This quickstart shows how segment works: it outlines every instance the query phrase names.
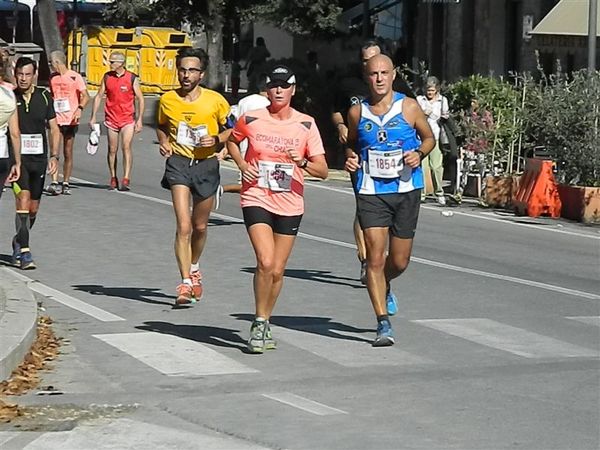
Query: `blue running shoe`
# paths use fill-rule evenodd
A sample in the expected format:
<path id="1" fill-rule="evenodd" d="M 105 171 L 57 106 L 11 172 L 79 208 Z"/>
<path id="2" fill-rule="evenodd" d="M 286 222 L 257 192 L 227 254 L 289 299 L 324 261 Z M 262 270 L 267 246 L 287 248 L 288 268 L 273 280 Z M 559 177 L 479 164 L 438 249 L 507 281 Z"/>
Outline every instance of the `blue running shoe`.
<path id="1" fill-rule="evenodd" d="M 27 251 L 26 251 L 22 253 L 21 252 L 20 264 L 20 268 L 23 270 L 31 270 L 36 269 L 36 265 L 32 257 L 31 252 Z"/>
<path id="2" fill-rule="evenodd" d="M 391 316 L 395 315 L 398 311 L 397 299 L 396 297 L 391 290 L 390 286 L 388 285 L 386 296 L 387 313 L 390 317 Z"/>
<path id="3" fill-rule="evenodd" d="M 375 339 L 372 344 L 373 347 L 381 347 L 390 346 L 394 344 L 394 340 L 393 331 L 389 320 L 382 320 L 378 322 L 377 330 L 377 334 Z"/>
<path id="4" fill-rule="evenodd" d="M 16 235 L 12 240 L 12 248 L 13 252 L 11 258 L 11 262 L 14 266 L 19 267 L 20 267 L 21 252 L 21 248 L 20 246 L 16 240 Z"/>

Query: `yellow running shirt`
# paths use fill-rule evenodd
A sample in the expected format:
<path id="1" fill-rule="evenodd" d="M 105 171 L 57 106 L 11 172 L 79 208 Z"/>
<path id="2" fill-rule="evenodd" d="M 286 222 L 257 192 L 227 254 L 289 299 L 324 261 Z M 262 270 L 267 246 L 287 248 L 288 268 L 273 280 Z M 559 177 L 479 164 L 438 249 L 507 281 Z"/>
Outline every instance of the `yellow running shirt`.
<path id="1" fill-rule="evenodd" d="M 200 138 L 205 135 L 218 135 L 220 126 L 225 125 L 230 110 L 230 106 L 223 96 L 212 90 L 202 87 L 200 96 L 193 102 L 184 101 L 175 90 L 165 93 L 160 100 L 158 114 L 158 126 L 168 126 L 169 143 L 170 143 L 174 154 L 195 159 L 204 159 L 214 156 L 218 146 L 210 147 L 202 147 L 198 146 Z"/>

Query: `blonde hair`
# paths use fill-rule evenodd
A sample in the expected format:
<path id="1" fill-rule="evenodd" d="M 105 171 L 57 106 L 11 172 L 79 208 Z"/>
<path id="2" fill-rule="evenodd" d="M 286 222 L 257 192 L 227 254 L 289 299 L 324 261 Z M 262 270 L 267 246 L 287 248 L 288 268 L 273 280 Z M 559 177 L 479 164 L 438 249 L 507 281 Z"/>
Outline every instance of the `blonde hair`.
<path id="1" fill-rule="evenodd" d="M 66 64 L 66 56 L 64 52 L 60 50 L 55 50 L 50 53 L 49 58 L 50 63 L 52 63 L 52 61 L 57 61 L 57 62 L 62 64 Z"/>

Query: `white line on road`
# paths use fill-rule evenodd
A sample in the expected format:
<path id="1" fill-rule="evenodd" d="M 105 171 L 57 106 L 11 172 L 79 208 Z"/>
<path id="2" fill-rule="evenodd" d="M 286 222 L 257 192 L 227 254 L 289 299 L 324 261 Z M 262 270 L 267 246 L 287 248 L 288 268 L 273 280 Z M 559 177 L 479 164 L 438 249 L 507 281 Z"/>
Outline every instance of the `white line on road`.
<path id="1" fill-rule="evenodd" d="M 255 373 L 260 371 L 244 365 L 215 351 L 202 343 L 172 335 L 153 332 L 135 332 L 131 333 L 97 334 L 93 336 L 139 360 L 143 363 L 168 376 L 200 376 L 234 374 Z"/>
<path id="2" fill-rule="evenodd" d="M 594 300 L 600 300 L 600 295 L 535 281 L 477 270 L 448 264 L 416 257 L 411 257 L 413 262 L 454 271 L 505 281 L 565 294 L 576 297 Z M 356 249 L 356 245 L 340 241 L 312 235 L 300 232 L 298 236 L 306 239 L 352 249 Z M 120 194 L 148 200 L 157 203 L 172 206 L 172 202 L 167 200 L 160 199 L 132 192 L 120 192 Z M 217 218 L 242 223 L 241 219 L 213 212 L 211 215 Z M 77 181 L 92 184 L 96 184 L 85 180 L 77 179 Z M 577 235 L 580 236 L 591 237 L 586 235 Z M 469 215 L 464 213 L 460 214 Z"/>
<path id="3" fill-rule="evenodd" d="M 567 317 L 567 319 L 573 320 L 586 324 L 590 325 L 594 325 L 598 327 L 600 327 L 600 316 L 578 316 L 574 317 Z"/>
<path id="4" fill-rule="evenodd" d="M 436 319 L 412 320 L 412 322 L 470 341 L 527 358 L 557 358 L 586 357 L 599 358 L 600 351 L 585 348 L 532 332 L 484 318 L 470 318 L 468 319 Z"/>
<path id="5" fill-rule="evenodd" d="M 348 414 L 348 413 L 342 410 L 325 405 L 289 392 L 282 392 L 284 393 L 266 394 L 261 395 L 265 397 L 316 415 L 323 416 L 331 415 Z"/>
<path id="6" fill-rule="evenodd" d="M 126 319 L 89 304 L 78 299 L 25 276 L 14 271 L 10 270 L 9 272 L 14 276 L 25 282 L 31 290 L 56 301 L 64 305 L 104 322 L 121 321 L 125 321 Z"/>

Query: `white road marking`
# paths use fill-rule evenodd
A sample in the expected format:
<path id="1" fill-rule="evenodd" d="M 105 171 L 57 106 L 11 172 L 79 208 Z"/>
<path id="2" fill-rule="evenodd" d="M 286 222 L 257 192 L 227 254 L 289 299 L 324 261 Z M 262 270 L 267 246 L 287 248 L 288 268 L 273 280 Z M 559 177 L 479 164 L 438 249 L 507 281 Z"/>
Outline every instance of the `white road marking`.
<path id="1" fill-rule="evenodd" d="M 567 319 L 574 320 L 585 324 L 594 325 L 598 327 L 600 327 L 600 316 L 576 316 L 574 317 L 567 317 Z"/>
<path id="2" fill-rule="evenodd" d="M 432 266 L 483 277 L 491 278 L 560 293 L 566 294 L 571 296 L 594 300 L 600 300 L 600 295 L 535 281 L 477 270 L 448 264 L 416 257 L 412 257 L 411 261 L 422 264 Z M 340 241 L 299 232 L 298 236 L 306 239 L 356 250 L 356 245 Z M 169 201 L 131 192 L 120 192 L 121 195 L 127 195 L 166 205 L 172 206 L 172 202 Z M 244 222 L 238 218 L 212 212 L 211 215 L 222 220 L 234 221 L 238 223 Z M 78 178 L 77 181 L 92 184 L 96 184 Z M 596 237 L 585 235 L 575 234 L 581 237 Z M 467 216 L 480 217 L 464 213 L 459 213 Z M 504 224 L 509 222 L 499 220 Z"/>
<path id="3" fill-rule="evenodd" d="M 200 376 L 234 374 L 255 373 L 259 371 L 251 368 L 223 355 L 201 343 L 171 335 L 152 332 L 136 332 L 132 333 L 98 334 L 93 336 L 139 360 L 143 363 L 168 376 Z"/>
<path id="4" fill-rule="evenodd" d="M 103 322 L 125 321 L 126 319 L 106 311 L 62 292 L 14 271 L 10 270 L 9 272 L 14 276 L 27 284 L 31 290 L 49 298 L 68 307 L 76 310 Z"/>
<path id="5" fill-rule="evenodd" d="M 372 348 L 370 340 L 374 337 L 375 333 L 363 334 L 337 330 L 333 329 L 329 330 L 325 326 L 319 329 L 312 328 L 315 332 L 295 330 L 279 327 L 272 327 L 274 337 L 334 363 L 347 367 L 394 366 L 414 365 L 432 363 L 432 361 L 420 356 L 415 355 L 396 347 L 382 351 Z M 345 337 L 357 338 L 355 340 L 345 339 Z"/>
<path id="6" fill-rule="evenodd" d="M 19 432 L 0 432 L 0 449 L 1 447 L 12 439 L 20 434 Z"/>
<path id="7" fill-rule="evenodd" d="M 504 351 L 527 358 L 556 358 L 589 357 L 596 358 L 600 357 L 600 351 L 585 348 L 532 332 L 484 318 L 471 318 L 467 319 L 436 319 L 412 320 L 411 322 L 421 325 L 482 345 Z"/>
<path id="8" fill-rule="evenodd" d="M 262 396 L 299 409 L 315 415 L 324 416 L 330 415 L 349 414 L 346 412 L 339 409 L 330 407 L 321 403 L 287 392 L 282 393 L 266 394 L 262 394 Z"/>
<path id="9" fill-rule="evenodd" d="M 265 447 L 225 434 L 199 427 L 193 432 L 152 423 L 147 423 L 125 418 L 117 419 L 101 419 L 87 423 L 80 423 L 73 430 L 65 431 L 49 432 L 44 434 L 26 446 L 23 450 L 47 450 L 51 449 L 70 450 L 93 449 L 141 449 L 139 448 L 170 450 L 192 450 L 201 449 L 224 450 L 266 450 Z"/>

